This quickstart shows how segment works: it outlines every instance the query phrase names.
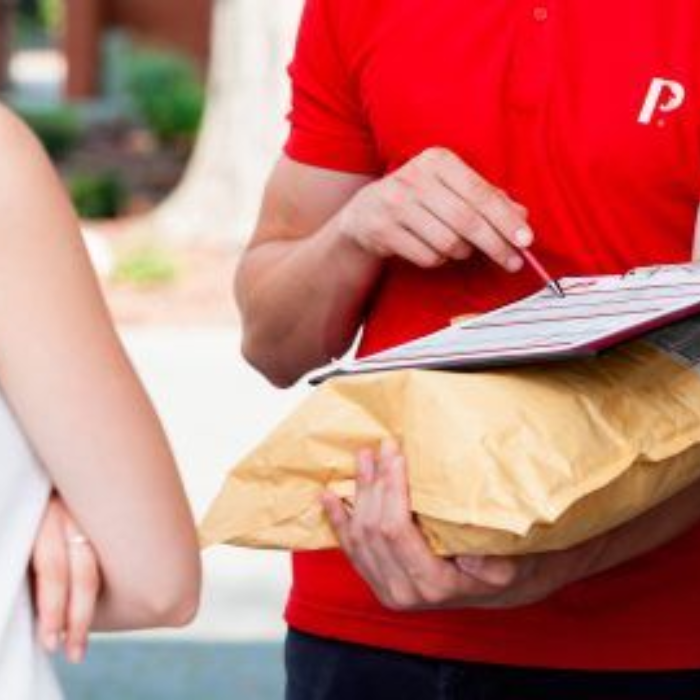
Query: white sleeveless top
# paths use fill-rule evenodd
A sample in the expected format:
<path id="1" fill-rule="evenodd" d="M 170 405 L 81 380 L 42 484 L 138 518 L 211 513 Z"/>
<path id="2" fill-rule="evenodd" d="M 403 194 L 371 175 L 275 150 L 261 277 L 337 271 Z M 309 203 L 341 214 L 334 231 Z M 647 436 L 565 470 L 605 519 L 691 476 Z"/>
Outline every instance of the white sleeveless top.
<path id="1" fill-rule="evenodd" d="M 10 700 L 60 700 L 61 695 L 48 660 L 40 648 L 37 640 L 27 578 L 27 569 L 33 543 L 50 490 L 49 479 L 35 457 L 14 417 L 0 396 L 0 697 Z"/>

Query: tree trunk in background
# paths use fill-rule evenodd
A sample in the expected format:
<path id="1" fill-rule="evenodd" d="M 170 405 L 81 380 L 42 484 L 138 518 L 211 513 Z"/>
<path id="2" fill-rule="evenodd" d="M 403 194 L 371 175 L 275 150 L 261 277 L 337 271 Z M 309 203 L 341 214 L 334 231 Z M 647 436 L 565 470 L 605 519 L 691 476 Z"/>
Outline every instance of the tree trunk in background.
<path id="1" fill-rule="evenodd" d="M 227 242 L 238 248 L 245 243 L 254 226 L 265 180 L 279 153 L 285 134 L 285 115 L 288 108 L 286 65 L 290 59 L 303 0 L 215 0 L 214 36 L 207 107 L 202 129 L 192 157 L 181 183 L 166 201 L 161 204 L 150 217 L 150 223 L 158 234 L 172 241 Z"/>

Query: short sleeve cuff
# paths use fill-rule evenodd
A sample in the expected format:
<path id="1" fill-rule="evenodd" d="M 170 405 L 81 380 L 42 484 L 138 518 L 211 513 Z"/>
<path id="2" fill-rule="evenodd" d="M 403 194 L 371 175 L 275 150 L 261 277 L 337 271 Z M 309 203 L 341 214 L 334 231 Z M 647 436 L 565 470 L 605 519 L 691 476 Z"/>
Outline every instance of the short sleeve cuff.
<path id="1" fill-rule="evenodd" d="M 286 155 L 295 161 L 316 167 L 343 172 L 378 176 L 382 174 L 384 169 L 373 145 L 359 139 L 351 140 L 313 133 L 293 126 L 284 148 Z"/>

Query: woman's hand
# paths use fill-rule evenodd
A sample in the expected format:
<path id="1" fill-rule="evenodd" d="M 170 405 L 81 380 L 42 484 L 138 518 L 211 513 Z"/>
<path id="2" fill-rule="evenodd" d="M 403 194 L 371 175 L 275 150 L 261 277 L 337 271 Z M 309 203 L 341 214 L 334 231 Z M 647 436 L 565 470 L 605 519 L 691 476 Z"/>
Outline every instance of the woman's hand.
<path id="1" fill-rule="evenodd" d="M 357 570 L 386 607 L 401 611 L 471 607 L 492 608 L 517 607 L 541 601 L 567 585 L 623 563 L 670 541 L 684 532 L 700 519 L 700 486 L 699 482 L 624 526 L 568 550 L 520 557 L 459 557 L 453 560 L 440 558 L 433 554 L 412 518 L 403 457 L 393 443 L 385 443 L 377 459 L 371 451 L 363 451 L 358 458 L 357 493 L 351 513 L 333 493 L 324 494 L 324 504 L 343 549 Z"/>
<path id="2" fill-rule="evenodd" d="M 99 567 L 93 548 L 83 534 L 60 497 L 55 495 L 49 501 L 35 542 L 32 559 L 32 570 L 34 581 L 34 594 L 40 641 L 48 652 L 56 652 L 62 644 L 68 659 L 75 664 L 83 660 L 86 651 L 88 637 L 101 587 Z"/>
<path id="3" fill-rule="evenodd" d="M 524 264 L 518 249 L 529 246 L 533 241 L 533 234 L 527 222 L 527 211 L 490 183 L 449 150 L 440 147 L 427 150 L 390 175 L 361 189 L 341 212 L 339 220 L 339 232 L 371 254 L 382 258 L 395 256 L 427 268 L 439 266 L 450 260 L 466 260 L 476 248 L 508 271 L 517 272 Z"/>

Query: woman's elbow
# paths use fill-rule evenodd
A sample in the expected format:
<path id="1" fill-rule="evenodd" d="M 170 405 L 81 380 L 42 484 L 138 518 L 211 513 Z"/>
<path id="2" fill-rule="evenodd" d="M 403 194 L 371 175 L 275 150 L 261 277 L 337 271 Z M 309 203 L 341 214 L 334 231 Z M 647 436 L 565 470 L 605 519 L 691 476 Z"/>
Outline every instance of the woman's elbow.
<path id="1" fill-rule="evenodd" d="M 179 572 L 163 569 L 168 575 L 157 581 L 151 580 L 145 580 L 146 585 L 139 595 L 139 605 L 144 627 L 182 627 L 191 623 L 196 616 L 199 609 L 201 594 L 201 567 L 198 559 Z"/>
<path id="2" fill-rule="evenodd" d="M 159 617 L 160 626 L 167 627 L 183 627 L 189 625 L 195 618 L 199 610 L 201 595 L 201 589 L 199 580 L 174 592 L 174 594 L 163 601 L 156 611 Z"/>
<path id="3" fill-rule="evenodd" d="M 193 594 L 182 595 L 162 606 L 157 610 L 157 621 L 155 626 L 162 627 L 185 627 L 193 622 L 199 610 L 200 598 L 199 593 Z"/>

